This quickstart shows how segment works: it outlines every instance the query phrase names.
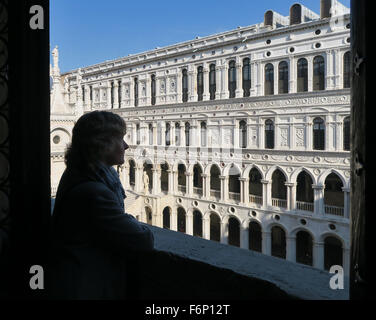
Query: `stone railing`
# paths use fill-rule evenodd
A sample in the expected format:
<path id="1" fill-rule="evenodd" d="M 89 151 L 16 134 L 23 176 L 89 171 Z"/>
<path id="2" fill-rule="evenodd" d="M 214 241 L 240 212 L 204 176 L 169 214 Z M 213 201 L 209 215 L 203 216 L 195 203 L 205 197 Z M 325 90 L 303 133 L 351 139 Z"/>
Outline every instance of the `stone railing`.
<path id="1" fill-rule="evenodd" d="M 263 198 L 262 196 L 258 196 L 250 194 L 249 197 L 249 201 L 252 203 L 259 204 L 257 205 L 262 205 L 263 203 Z"/>
<path id="2" fill-rule="evenodd" d="M 314 212 L 314 203 L 308 202 L 296 201 L 296 209 L 301 211 L 305 211 Z"/>
<path id="3" fill-rule="evenodd" d="M 283 199 L 272 198 L 272 206 L 275 207 L 283 208 L 287 208 L 287 200 Z"/>
<path id="4" fill-rule="evenodd" d="M 344 216 L 344 207 L 340 207 L 336 206 L 325 205 L 325 214 L 329 214 L 339 216 Z"/>

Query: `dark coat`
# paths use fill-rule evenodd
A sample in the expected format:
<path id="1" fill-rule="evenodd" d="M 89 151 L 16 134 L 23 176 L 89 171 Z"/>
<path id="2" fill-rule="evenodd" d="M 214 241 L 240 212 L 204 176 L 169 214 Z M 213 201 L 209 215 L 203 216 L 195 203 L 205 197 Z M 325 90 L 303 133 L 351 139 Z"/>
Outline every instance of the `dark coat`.
<path id="1" fill-rule="evenodd" d="M 135 253 L 152 250 L 154 246 L 154 237 L 149 228 L 139 222 L 132 216 L 123 212 L 113 191 L 104 183 L 99 181 L 93 175 L 85 174 L 73 169 L 66 169 L 63 174 L 58 187 L 52 221 L 49 261 L 47 270 L 45 270 L 46 280 L 46 288 L 51 299 L 119 299 L 132 298 L 127 291 L 127 260 Z"/>

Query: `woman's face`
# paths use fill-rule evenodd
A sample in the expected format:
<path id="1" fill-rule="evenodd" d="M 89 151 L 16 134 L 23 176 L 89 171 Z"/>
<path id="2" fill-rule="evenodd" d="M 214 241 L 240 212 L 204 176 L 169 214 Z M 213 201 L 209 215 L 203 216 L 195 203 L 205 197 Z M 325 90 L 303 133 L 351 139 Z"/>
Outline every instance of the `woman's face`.
<path id="1" fill-rule="evenodd" d="M 104 156 L 104 160 L 107 165 L 111 166 L 116 165 L 120 165 L 124 163 L 124 157 L 125 149 L 126 151 L 129 147 L 125 141 L 123 140 L 124 135 L 118 135 L 114 136 L 112 141 L 112 145 L 109 149 L 107 155 Z"/>

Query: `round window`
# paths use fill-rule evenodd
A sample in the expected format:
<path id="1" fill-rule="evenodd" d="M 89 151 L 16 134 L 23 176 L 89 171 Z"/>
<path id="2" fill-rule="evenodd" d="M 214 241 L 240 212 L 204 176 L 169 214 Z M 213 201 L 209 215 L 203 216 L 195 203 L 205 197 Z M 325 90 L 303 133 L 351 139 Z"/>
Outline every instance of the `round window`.
<path id="1" fill-rule="evenodd" d="M 331 230 L 335 230 L 336 228 L 337 227 L 333 224 L 329 224 L 330 231 Z"/>
<path id="2" fill-rule="evenodd" d="M 302 225 L 306 225 L 307 223 L 305 219 L 301 219 L 300 222 Z"/>
<path id="3" fill-rule="evenodd" d="M 315 48 L 320 48 L 321 46 L 321 44 L 320 43 L 316 43 L 315 46 Z"/>
<path id="4" fill-rule="evenodd" d="M 275 217 L 275 220 L 279 221 L 280 220 L 280 216 L 279 215 L 275 215 L 274 219 Z"/>
<path id="5" fill-rule="evenodd" d="M 321 30 L 319 29 L 318 28 L 315 32 L 316 36 L 317 35 L 321 34 Z"/>
<path id="6" fill-rule="evenodd" d="M 55 144 L 59 144 L 60 140 L 60 136 L 56 135 L 53 137 L 53 141 Z"/>

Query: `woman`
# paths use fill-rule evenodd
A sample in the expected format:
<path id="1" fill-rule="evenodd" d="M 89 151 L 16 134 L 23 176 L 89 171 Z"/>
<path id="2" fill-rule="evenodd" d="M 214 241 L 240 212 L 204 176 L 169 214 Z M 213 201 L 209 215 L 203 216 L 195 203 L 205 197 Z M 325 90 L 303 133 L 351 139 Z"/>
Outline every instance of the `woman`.
<path id="1" fill-rule="evenodd" d="M 124 164 L 124 153 L 128 146 L 123 139 L 125 132 L 125 121 L 119 116 L 107 111 L 96 111 L 86 114 L 79 118 L 73 129 L 72 141 L 65 154 L 66 169 L 63 174 L 58 187 L 52 221 L 50 256 L 49 267 L 46 271 L 47 281 L 46 287 L 52 299 L 126 299 L 126 262 L 129 255 L 143 251 L 153 250 L 154 244 L 154 238 L 150 229 L 140 223 L 132 216 L 124 212 L 124 202 L 125 194 L 116 171 L 112 166 Z"/>

